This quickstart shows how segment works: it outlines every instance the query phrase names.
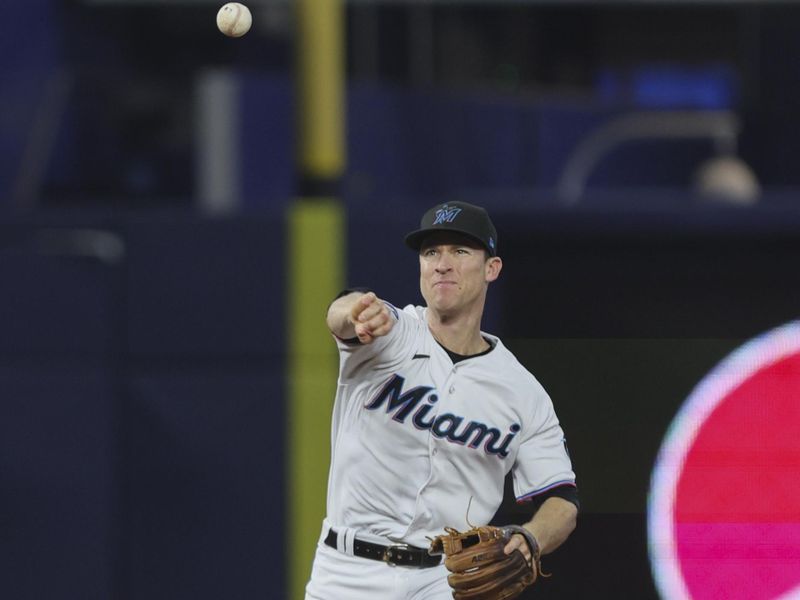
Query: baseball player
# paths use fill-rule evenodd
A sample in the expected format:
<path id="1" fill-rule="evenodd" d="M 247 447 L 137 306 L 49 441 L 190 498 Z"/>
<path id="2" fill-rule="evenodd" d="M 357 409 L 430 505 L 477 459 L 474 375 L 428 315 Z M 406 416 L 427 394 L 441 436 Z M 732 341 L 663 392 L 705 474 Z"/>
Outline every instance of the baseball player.
<path id="1" fill-rule="evenodd" d="M 527 535 L 513 534 L 504 550 L 508 555 L 517 549 L 529 560 L 534 549 L 546 555 L 564 542 L 575 527 L 578 508 L 577 489 L 562 430 L 547 392 L 496 337 L 480 330 L 488 285 L 499 277 L 503 262 L 497 254 L 497 233 L 485 209 L 467 203 L 451 202 L 433 207 L 423 215 L 420 228 L 405 237 L 406 244 L 419 253 L 420 287 L 427 306 L 395 307 L 371 291 L 344 290 L 330 305 L 326 320 L 340 351 L 340 369 L 332 421 L 332 454 L 327 497 L 327 511 L 306 592 L 306 600 L 452 599 L 441 557 L 428 554 L 429 541 L 446 528 L 488 523 L 502 503 L 504 476 L 511 470 L 517 502 L 530 502 L 531 518 L 524 526 Z"/>

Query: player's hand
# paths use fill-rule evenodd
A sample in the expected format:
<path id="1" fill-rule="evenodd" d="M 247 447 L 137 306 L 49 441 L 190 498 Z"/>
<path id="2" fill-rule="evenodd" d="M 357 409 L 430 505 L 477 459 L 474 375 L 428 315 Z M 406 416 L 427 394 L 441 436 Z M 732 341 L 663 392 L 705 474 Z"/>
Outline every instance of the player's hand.
<path id="1" fill-rule="evenodd" d="M 379 299 L 372 291 L 360 297 L 350 311 L 350 319 L 354 326 L 356 335 L 362 344 L 369 344 L 377 337 L 383 336 L 389 333 L 394 325 L 394 320 L 384 302 Z"/>
<path id="2" fill-rule="evenodd" d="M 531 553 L 527 542 L 523 536 L 517 533 L 513 535 L 508 543 L 504 548 L 504 552 L 506 555 L 510 554 L 515 550 L 520 550 L 528 564 L 531 560 Z"/>

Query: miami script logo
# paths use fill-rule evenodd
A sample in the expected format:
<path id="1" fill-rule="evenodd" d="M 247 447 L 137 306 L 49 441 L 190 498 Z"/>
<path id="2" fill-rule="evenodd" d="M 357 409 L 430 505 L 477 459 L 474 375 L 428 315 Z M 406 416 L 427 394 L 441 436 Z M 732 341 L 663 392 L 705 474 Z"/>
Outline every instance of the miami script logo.
<path id="1" fill-rule="evenodd" d="M 403 387 L 405 379 L 396 373 L 366 405 L 367 410 L 376 410 L 384 406 L 387 413 L 392 414 L 392 419 L 399 424 L 405 424 L 408 419 L 415 428 L 422 430 L 430 430 L 432 435 L 455 444 L 465 445 L 473 449 L 483 448 L 486 453 L 504 458 L 508 456 L 510 443 L 521 429 L 519 424 L 513 422 L 504 438 L 499 428 L 473 420 L 467 421 L 465 417 L 450 413 L 429 415 L 434 408 L 438 398 L 434 386 L 418 386 L 404 392 Z"/>

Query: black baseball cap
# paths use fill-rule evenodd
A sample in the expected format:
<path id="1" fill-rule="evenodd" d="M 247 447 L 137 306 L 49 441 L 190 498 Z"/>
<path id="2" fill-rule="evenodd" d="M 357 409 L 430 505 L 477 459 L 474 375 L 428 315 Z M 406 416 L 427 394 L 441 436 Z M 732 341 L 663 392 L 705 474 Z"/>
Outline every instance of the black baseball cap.
<path id="1" fill-rule="evenodd" d="M 438 231 L 452 231 L 466 235 L 480 243 L 491 256 L 497 256 L 497 232 L 492 221 L 484 208 L 465 202 L 446 202 L 442 204 L 438 204 L 423 215 L 417 230 L 410 233 L 406 236 L 406 246 L 418 252 L 422 245 L 422 241 L 429 235 Z"/>
<path id="2" fill-rule="evenodd" d="M 477 241 L 486 249 L 490 256 L 497 256 L 497 232 L 486 210 L 481 207 L 464 202 L 455 201 L 436 205 L 427 211 L 421 219 L 420 228 L 408 234 L 405 238 L 405 243 L 414 250 L 419 251 L 426 236 L 439 231 L 448 231 L 460 233 L 470 237 Z"/>

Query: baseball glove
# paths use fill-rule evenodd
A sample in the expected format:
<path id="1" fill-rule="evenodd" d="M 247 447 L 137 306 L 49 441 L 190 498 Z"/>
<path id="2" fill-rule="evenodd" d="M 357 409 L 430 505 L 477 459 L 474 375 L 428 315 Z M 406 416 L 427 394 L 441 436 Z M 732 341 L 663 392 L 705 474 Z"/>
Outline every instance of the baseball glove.
<path id="1" fill-rule="evenodd" d="M 460 532 L 452 528 L 445 528 L 446 533 L 433 539 L 429 551 L 432 555 L 445 554 L 445 567 L 451 572 L 448 579 L 455 600 L 505 600 L 517 597 L 527 587 L 533 584 L 541 572 L 539 547 L 534 537 L 522 527 L 512 526 L 501 528 L 490 526 L 483 526 Z M 507 556 L 503 550 L 514 533 L 522 533 L 530 547 L 532 559 L 529 563 L 518 549 Z"/>

